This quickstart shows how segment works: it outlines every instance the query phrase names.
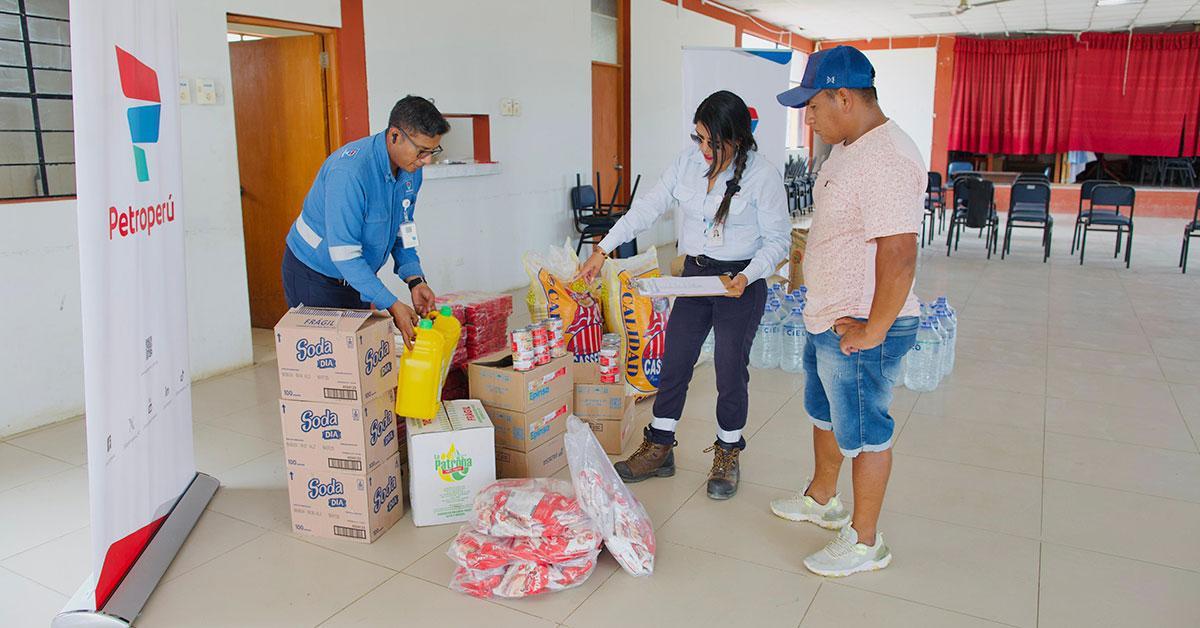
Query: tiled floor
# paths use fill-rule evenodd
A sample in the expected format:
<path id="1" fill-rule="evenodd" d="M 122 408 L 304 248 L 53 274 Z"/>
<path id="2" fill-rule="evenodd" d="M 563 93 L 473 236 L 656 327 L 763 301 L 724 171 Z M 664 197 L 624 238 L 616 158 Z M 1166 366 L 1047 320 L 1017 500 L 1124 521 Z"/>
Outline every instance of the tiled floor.
<path id="1" fill-rule="evenodd" d="M 811 435 L 798 394 L 803 378 L 778 372 L 755 372 L 741 492 L 730 502 L 710 502 L 701 489 L 710 460 L 699 451 L 711 442 L 714 397 L 711 365 L 698 369 L 680 433 L 677 476 L 634 485 L 656 523 L 660 547 L 654 576 L 631 579 L 607 557 L 584 587 L 535 599 L 484 603 L 447 590 L 452 565 L 443 553 L 457 526 L 418 529 L 406 518 L 372 546 L 304 539 L 289 535 L 270 332 L 254 331 L 254 367 L 195 384 L 196 455 L 200 468 L 219 477 L 223 486 L 145 610 L 140 626 L 384 626 L 437 624 L 515 626 L 929 626 L 1197 626 L 1200 618 L 1200 268 L 1184 277 L 1177 270 L 1179 221 L 1139 219 L 1131 271 L 1106 256 L 1111 241 L 1096 237 L 1086 266 L 1068 256 L 1070 220 L 1061 220 L 1052 263 L 1041 264 L 1034 232 L 1019 232 L 1012 258 L 984 260 L 982 242 L 968 233 L 959 252 L 947 260 L 943 245 L 923 250 L 918 284 L 921 297 L 947 293 L 962 317 L 957 370 L 935 393 L 920 395 L 898 388 L 893 410 L 899 427 L 893 476 L 881 526 L 897 558 L 885 571 L 828 581 L 806 573 L 800 560 L 830 539 L 832 533 L 774 518 L 767 500 L 800 487 L 812 462 Z M 44 626 L 89 572 L 87 493 L 82 423 L 78 419 L 0 443 L 0 627 Z M 848 464 L 842 489 L 849 495 Z"/>

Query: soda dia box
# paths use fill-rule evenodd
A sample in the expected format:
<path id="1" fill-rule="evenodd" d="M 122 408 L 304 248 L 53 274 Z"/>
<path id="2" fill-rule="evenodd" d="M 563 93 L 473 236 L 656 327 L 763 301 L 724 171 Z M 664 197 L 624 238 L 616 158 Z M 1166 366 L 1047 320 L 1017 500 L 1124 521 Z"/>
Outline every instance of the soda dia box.
<path id="1" fill-rule="evenodd" d="M 361 473 L 371 471 L 399 451 L 396 417 L 394 410 L 396 390 L 389 390 L 364 406 L 356 402 L 323 402 L 280 400 L 280 407 L 285 453 L 289 460 L 306 467 L 320 467 Z"/>
<path id="2" fill-rule="evenodd" d="M 488 356 L 470 364 L 468 377 L 471 397 L 487 405 L 524 413 L 551 400 L 574 391 L 574 365 L 572 355 L 568 354 L 529 371 L 514 371 L 511 354 L 499 353 Z"/>
<path id="3" fill-rule="evenodd" d="M 353 401 L 364 405 L 397 385 L 396 361 L 393 326 L 390 315 L 363 310 L 346 310 L 303 307 L 290 309 L 274 328 L 282 399 L 317 401 Z"/>
<path id="4" fill-rule="evenodd" d="M 472 511 L 475 494 L 496 480 L 494 428 L 482 404 L 474 400 L 444 401 L 442 409 L 432 420 L 407 419 L 407 436 L 410 498 L 414 524 L 419 527 L 466 521 Z"/>
<path id="5" fill-rule="evenodd" d="M 370 544 L 404 516 L 403 484 L 398 454 L 392 456 L 367 474 L 286 465 L 293 530 L 300 534 L 329 538 L 341 538 Z"/>

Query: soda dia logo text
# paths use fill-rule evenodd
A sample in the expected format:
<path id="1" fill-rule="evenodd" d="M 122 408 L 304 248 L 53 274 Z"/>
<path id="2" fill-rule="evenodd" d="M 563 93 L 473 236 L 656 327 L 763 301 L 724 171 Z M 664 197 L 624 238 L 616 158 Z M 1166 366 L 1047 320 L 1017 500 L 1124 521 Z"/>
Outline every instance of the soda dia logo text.
<path id="1" fill-rule="evenodd" d="M 317 364 L 318 368 L 336 368 L 336 363 L 333 357 L 323 358 L 319 357 L 333 354 L 333 346 L 331 341 L 321 336 L 315 343 L 305 338 L 299 339 L 296 344 L 296 357 L 297 361 L 302 362 L 314 358 L 319 358 Z"/>

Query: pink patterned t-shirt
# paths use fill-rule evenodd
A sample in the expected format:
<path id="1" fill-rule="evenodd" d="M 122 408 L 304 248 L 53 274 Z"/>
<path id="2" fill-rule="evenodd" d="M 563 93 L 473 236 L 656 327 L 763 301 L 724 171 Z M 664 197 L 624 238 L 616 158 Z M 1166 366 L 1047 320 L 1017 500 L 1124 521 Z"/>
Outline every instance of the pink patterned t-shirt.
<path id="1" fill-rule="evenodd" d="M 804 315 L 806 329 L 815 335 L 827 331 L 840 317 L 868 318 L 875 289 L 876 238 L 907 233 L 918 234 L 921 230 L 927 174 L 923 159 L 911 138 L 894 122 L 890 120 L 863 135 L 850 145 L 835 145 L 820 170 L 814 192 L 814 215 L 807 242 L 803 266 L 808 301 Z M 911 290 L 899 316 L 919 316 L 919 302 Z"/>

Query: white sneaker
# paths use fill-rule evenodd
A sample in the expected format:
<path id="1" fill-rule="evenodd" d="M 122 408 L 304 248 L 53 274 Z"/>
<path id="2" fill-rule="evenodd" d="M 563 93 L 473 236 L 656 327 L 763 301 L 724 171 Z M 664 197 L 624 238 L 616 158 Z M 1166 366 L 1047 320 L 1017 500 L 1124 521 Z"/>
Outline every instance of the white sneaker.
<path id="1" fill-rule="evenodd" d="M 841 530 L 837 537 L 821 550 L 805 559 L 804 564 L 812 573 L 828 577 L 842 577 L 861 572 L 883 569 L 889 565 L 893 556 L 880 535 L 877 531 L 874 546 L 870 547 L 858 542 L 857 533 L 852 526 L 848 525 Z"/>
<path id="2" fill-rule="evenodd" d="M 823 528 L 833 530 L 839 530 L 849 523 L 851 515 L 841 502 L 838 495 L 833 496 L 826 505 L 820 504 L 806 494 L 810 480 L 803 490 L 792 497 L 773 500 L 770 505 L 773 513 L 780 517 L 791 521 L 804 522 L 811 522 Z"/>

